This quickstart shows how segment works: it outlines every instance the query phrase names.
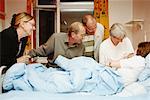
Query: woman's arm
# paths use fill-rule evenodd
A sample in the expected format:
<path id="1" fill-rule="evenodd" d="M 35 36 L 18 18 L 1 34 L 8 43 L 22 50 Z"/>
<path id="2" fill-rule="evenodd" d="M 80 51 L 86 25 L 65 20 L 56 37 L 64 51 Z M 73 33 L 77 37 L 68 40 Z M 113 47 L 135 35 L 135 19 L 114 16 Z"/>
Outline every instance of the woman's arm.
<path id="1" fill-rule="evenodd" d="M 123 60 L 121 59 L 116 61 L 111 61 L 109 62 L 109 66 L 113 68 L 120 68 L 121 67 L 120 60 Z M 122 59 L 127 59 L 133 57 L 134 55 L 134 53 L 130 53 L 125 57 Z"/>
<path id="2" fill-rule="evenodd" d="M 30 50 L 28 54 L 29 55 L 33 58 L 33 57 L 42 56 L 42 57 L 47 56 L 52 53 L 54 52 L 55 36 L 55 34 L 53 34 L 47 41 L 46 43 L 42 44 L 39 48 Z"/>
<path id="3" fill-rule="evenodd" d="M 121 67 L 119 59 L 118 61 L 111 61 L 109 62 L 109 66 L 112 68 L 120 68 Z"/>

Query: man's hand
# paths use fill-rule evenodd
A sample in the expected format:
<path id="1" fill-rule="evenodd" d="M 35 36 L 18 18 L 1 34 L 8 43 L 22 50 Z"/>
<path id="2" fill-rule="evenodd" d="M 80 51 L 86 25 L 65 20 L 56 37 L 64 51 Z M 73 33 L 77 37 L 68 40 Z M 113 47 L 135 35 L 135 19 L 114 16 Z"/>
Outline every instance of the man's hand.
<path id="1" fill-rule="evenodd" d="M 32 57 L 28 55 L 23 55 L 25 56 L 22 56 L 18 58 L 17 59 L 17 63 L 24 63 L 28 64 L 29 63 L 29 59 Z"/>

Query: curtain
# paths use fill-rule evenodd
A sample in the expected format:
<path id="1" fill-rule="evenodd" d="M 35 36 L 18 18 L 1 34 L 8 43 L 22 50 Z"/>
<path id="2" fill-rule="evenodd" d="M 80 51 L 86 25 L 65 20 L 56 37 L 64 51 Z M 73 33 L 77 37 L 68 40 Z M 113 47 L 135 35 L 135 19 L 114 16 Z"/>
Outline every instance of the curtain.
<path id="1" fill-rule="evenodd" d="M 5 17 L 5 4 L 4 0 L 0 0 L 0 19 L 3 19 L 4 21 Z"/>
<path id="2" fill-rule="evenodd" d="M 101 23 L 104 27 L 105 28 L 104 33 L 105 31 L 104 35 L 104 39 L 108 38 L 109 36 L 109 22 L 108 7 L 108 0 L 94 0 L 94 15 L 97 21 L 97 22 Z"/>

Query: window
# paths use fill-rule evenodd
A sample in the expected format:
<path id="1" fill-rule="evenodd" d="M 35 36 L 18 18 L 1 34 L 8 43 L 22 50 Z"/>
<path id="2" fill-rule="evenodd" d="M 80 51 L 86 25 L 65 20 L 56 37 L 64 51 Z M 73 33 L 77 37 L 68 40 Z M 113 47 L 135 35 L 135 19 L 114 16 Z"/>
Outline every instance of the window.
<path id="1" fill-rule="evenodd" d="M 55 26 L 56 20 L 56 0 L 36 0 L 36 3 L 34 9 L 34 14 L 36 17 L 36 34 L 33 35 L 33 41 L 34 39 L 33 43 L 34 41 L 33 45 L 34 43 L 33 47 L 36 48 L 40 46 L 42 44 L 46 42 L 51 35 L 55 32 L 56 32 L 56 24 Z"/>
<path id="2" fill-rule="evenodd" d="M 48 11 L 40 10 L 39 13 L 39 45 L 40 45 L 46 42 L 50 36 L 54 33 L 54 24 L 55 26 L 54 18 L 55 14 L 54 16 L 55 12 L 53 11 Z"/>
<path id="3" fill-rule="evenodd" d="M 77 2 L 61 2 L 60 5 L 60 18 L 61 16 L 60 21 L 60 31 L 67 32 L 67 27 L 72 23 L 76 21 L 77 21 L 81 22 L 82 20 L 82 16 L 85 14 L 93 14 L 94 4 L 93 2 L 79 2 L 81 3 Z"/>
<path id="4" fill-rule="evenodd" d="M 38 5 L 47 5 L 56 4 L 56 0 L 38 0 Z"/>
<path id="5" fill-rule="evenodd" d="M 85 2 L 90 1 L 95 1 L 93 0 L 59 0 L 62 2 L 82 2 L 87 1 Z"/>
<path id="6" fill-rule="evenodd" d="M 67 32 L 67 29 L 70 24 L 76 21 L 82 22 L 80 21 L 82 21 L 82 17 L 83 15 L 89 13 L 87 14 L 91 14 L 94 12 L 90 11 L 80 11 L 82 12 L 77 11 L 75 12 L 61 12 L 61 17 L 60 30 L 62 32 Z"/>

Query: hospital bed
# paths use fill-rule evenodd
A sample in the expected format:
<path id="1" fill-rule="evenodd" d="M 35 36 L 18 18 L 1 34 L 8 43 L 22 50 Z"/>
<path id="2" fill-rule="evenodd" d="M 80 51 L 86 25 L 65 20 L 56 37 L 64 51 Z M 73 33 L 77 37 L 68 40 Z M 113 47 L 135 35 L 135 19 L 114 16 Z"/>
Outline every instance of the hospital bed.
<path id="1" fill-rule="evenodd" d="M 3 69 L 7 67 L 5 66 L 1 66 L 0 69 L 0 95 L 2 92 L 2 80 L 3 82 L 2 71 Z"/>
<path id="2" fill-rule="evenodd" d="M 6 93 L 2 93 L 0 96 L 0 100 L 43 100 L 67 100 L 65 99 L 72 100 L 78 100 L 76 99 L 83 100 L 134 100 L 132 99 L 139 100 L 150 100 L 150 73 L 149 68 L 148 68 L 143 71 L 147 70 L 148 73 L 143 72 L 145 74 L 140 76 L 145 78 L 140 80 L 143 80 L 139 82 L 136 82 L 126 87 L 120 92 L 115 94 L 109 95 L 103 95 L 95 94 L 88 92 L 59 92 L 59 93 L 47 91 L 37 91 L 29 90 L 23 91 L 18 87 L 20 86 L 16 86 L 16 90 L 12 90 L 12 91 Z M 38 67 L 39 69 L 39 70 L 43 71 L 44 70 Z M 33 76 L 35 74 L 31 73 L 29 73 Z M 42 84 L 42 86 L 40 88 L 44 87 L 44 84 Z M 31 66 L 27 66 L 28 68 L 30 67 L 31 69 Z M 32 82 L 35 81 L 34 79 Z M 39 83 L 42 82 L 41 80 Z M 39 64 L 38 64 L 38 65 L 42 66 Z M 38 84 L 35 85 L 38 86 Z M 19 69 L 20 70 L 22 67 Z M 22 71 L 17 71 L 20 72 Z M 26 88 L 21 88 L 24 89 Z M 1 69 L 3 69 L 2 67 Z M 18 69 L 18 66 L 17 67 Z M 18 73 L 17 74 L 18 76 Z M 32 85 L 33 87 L 33 84 Z M 65 88 L 65 85 L 64 86 Z"/>

